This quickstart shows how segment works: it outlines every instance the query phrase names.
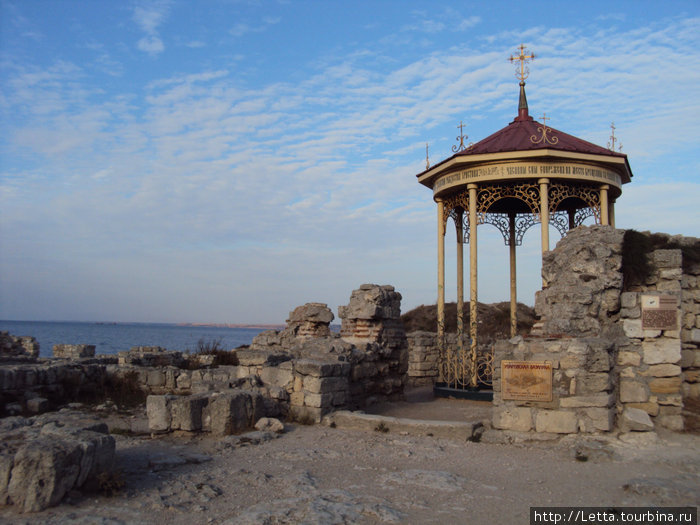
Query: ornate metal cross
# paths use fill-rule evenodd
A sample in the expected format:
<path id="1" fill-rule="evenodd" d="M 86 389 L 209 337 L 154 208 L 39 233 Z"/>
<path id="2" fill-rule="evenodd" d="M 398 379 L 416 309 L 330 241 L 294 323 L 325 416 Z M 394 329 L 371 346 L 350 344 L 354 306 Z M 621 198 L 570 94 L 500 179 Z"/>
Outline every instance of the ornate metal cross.
<path id="1" fill-rule="evenodd" d="M 609 150 L 614 151 L 615 151 L 616 140 L 617 140 L 614 134 L 615 129 L 614 122 L 612 122 L 611 125 L 611 136 L 607 145 Z M 621 153 L 622 147 L 622 143 L 618 141 L 618 151 L 620 151 Z"/>
<path id="2" fill-rule="evenodd" d="M 543 120 L 543 126 L 537 128 L 538 133 L 539 132 L 543 134 L 538 139 L 537 135 L 532 135 L 529 140 L 534 144 L 542 143 L 545 144 L 557 144 L 559 140 L 558 137 L 552 136 L 547 136 L 547 133 L 552 130 L 546 126 L 546 120 L 551 120 L 551 118 L 546 117 L 546 113 L 543 113 L 542 122 Z"/>
<path id="3" fill-rule="evenodd" d="M 516 72 L 516 76 L 522 83 L 528 77 L 529 71 L 525 64 L 529 61 L 534 60 L 536 54 L 532 53 L 529 55 L 525 54 L 528 52 L 522 43 L 519 47 L 520 52 L 518 56 L 512 55 L 510 56 L 509 61 L 512 63 L 519 59 L 520 63 L 520 72 Z"/>
<path id="4" fill-rule="evenodd" d="M 460 125 L 458 127 L 460 130 L 460 135 L 455 139 L 459 140 L 459 145 L 456 145 L 452 146 L 452 151 L 456 153 L 462 151 L 467 148 L 466 147 L 463 141 L 469 137 L 463 134 L 463 125 L 462 121 L 460 121 Z"/>

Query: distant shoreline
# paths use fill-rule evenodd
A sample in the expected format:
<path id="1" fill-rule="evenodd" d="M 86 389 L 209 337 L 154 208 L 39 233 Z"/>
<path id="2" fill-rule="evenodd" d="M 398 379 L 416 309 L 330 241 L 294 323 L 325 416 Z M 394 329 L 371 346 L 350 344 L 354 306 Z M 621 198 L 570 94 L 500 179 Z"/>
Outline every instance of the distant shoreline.
<path id="1" fill-rule="evenodd" d="M 229 328 L 239 328 L 262 329 L 268 329 L 273 330 L 280 329 L 284 329 L 286 325 L 270 324 L 243 324 L 221 323 L 176 323 L 177 326 L 206 327 Z"/>

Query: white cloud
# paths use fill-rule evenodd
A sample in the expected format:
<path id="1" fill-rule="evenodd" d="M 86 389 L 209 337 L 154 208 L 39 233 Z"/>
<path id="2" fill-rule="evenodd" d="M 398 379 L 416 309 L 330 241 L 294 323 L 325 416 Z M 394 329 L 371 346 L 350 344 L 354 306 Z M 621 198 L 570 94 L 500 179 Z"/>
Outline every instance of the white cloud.
<path id="1" fill-rule="evenodd" d="M 137 48 L 153 57 L 157 56 L 165 50 L 164 44 L 159 34 L 158 28 L 168 14 L 170 7 L 170 2 L 165 0 L 160 1 L 152 1 L 136 5 L 133 10 L 133 19 L 137 26 L 146 34 L 137 42 Z"/>

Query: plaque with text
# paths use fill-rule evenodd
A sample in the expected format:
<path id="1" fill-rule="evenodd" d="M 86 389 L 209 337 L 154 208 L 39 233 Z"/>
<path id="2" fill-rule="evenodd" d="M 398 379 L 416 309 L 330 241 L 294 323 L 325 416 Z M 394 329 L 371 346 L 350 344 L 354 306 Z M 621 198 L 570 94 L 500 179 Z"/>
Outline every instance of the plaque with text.
<path id="1" fill-rule="evenodd" d="M 502 360 L 501 368 L 502 399 L 507 400 L 535 401 L 552 402 L 552 364 L 547 362 L 519 361 Z"/>
<path id="2" fill-rule="evenodd" d="M 678 330 L 678 297 L 666 294 L 667 295 L 642 295 L 641 299 L 642 319 L 642 330 Z"/>

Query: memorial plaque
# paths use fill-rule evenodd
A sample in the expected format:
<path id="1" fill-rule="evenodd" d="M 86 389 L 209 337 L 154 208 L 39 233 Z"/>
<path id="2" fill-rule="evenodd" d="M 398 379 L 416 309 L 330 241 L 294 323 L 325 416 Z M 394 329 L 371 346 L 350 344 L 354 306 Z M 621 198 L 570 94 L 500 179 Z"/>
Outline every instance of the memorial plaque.
<path id="1" fill-rule="evenodd" d="M 502 399 L 507 400 L 535 401 L 552 402 L 552 364 L 547 362 L 519 361 L 502 360 L 501 368 Z"/>
<path id="2" fill-rule="evenodd" d="M 678 297 L 666 294 L 667 295 L 642 295 L 641 299 L 642 311 L 642 330 L 678 330 Z"/>

